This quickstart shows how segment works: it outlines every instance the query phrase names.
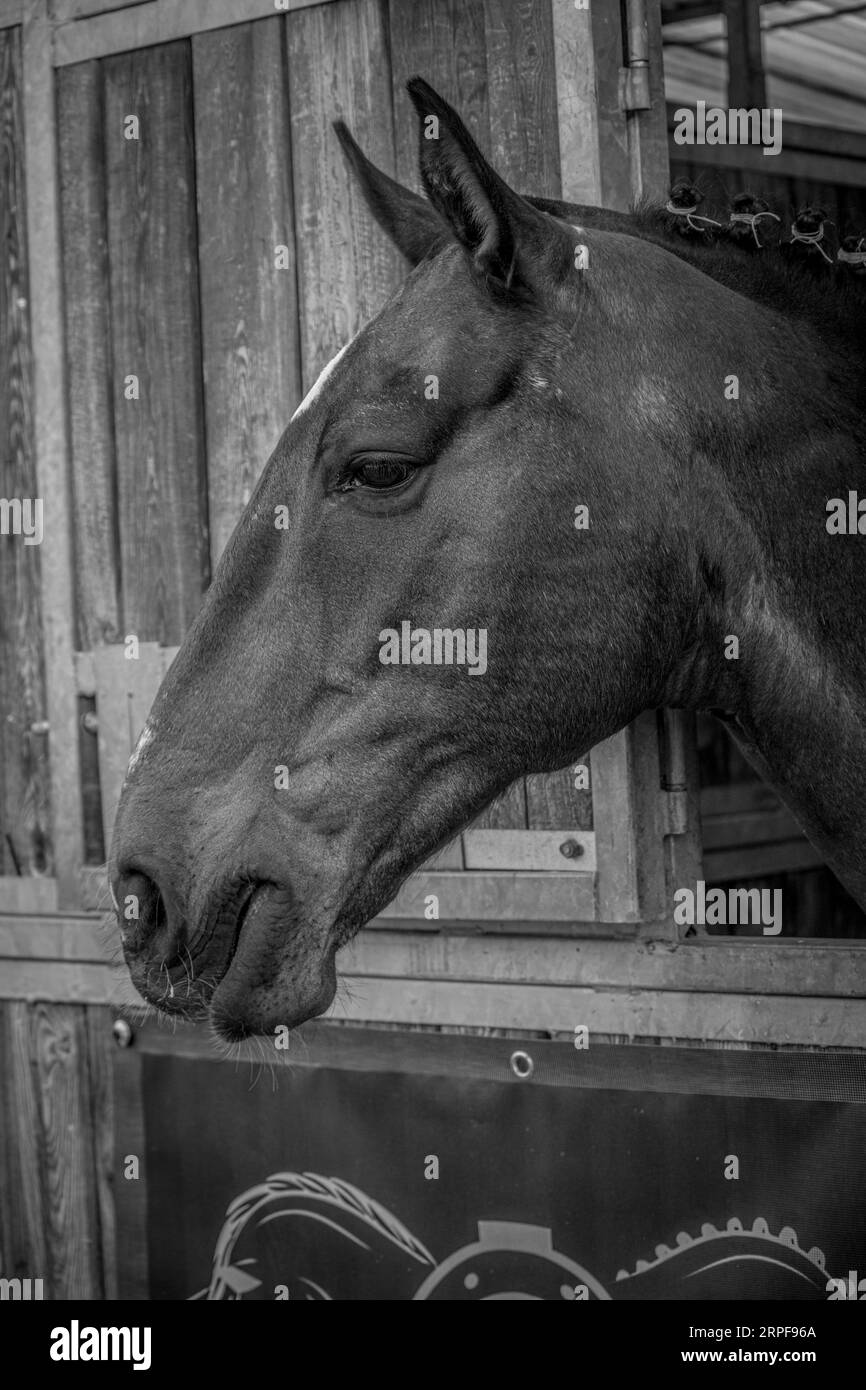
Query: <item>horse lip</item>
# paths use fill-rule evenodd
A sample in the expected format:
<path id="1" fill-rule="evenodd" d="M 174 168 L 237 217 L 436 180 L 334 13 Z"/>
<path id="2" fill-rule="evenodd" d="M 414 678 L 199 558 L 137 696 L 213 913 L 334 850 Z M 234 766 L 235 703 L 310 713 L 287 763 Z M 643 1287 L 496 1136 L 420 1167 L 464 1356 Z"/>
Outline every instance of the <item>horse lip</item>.
<path id="1" fill-rule="evenodd" d="M 231 917 L 226 911 L 225 900 L 217 908 L 208 935 L 208 941 L 212 942 L 218 926 L 229 929 L 228 945 L 216 970 L 211 973 L 210 984 L 214 990 L 227 974 L 236 955 L 241 933 L 255 898 L 271 885 L 265 882 L 257 881 L 245 885 L 242 891 L 235 897 Z"/>

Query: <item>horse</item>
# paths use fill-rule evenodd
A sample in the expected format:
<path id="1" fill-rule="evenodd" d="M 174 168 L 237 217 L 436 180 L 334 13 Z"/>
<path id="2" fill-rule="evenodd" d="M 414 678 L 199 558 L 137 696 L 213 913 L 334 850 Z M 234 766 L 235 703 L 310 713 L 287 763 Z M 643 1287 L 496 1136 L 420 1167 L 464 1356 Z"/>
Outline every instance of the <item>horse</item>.
<path id="1" fill-rule="evenodd" d="M 522 775 L 560 770 L 651 707 L 709 710 L 724 722 L 860 904 L 866 906 L 866 464 L 863 422 L 863 297 L 852 276 L 831 274 L 824 285 L 784 257 L 768 261 L 713 235 L 678 236 L 664 211 L 621 213 L 517 194 L 487 162 L 456 112 L 420 77 L 407 85 L 418 116 L 422 197 L 370 164 L 342 122 L 335 129 L 370 211 L 409 263 L 407 277 L 383 308 L 327 365 L 288 423 L 231 538 L 200 611 L 163 683 L 129 765 L 112 838 L 109 874 L 127 964 L 138 991 L 164 1011 L 206 1020 L 226 1042 L 294 1027 L 328 1009 L 336 992 L 336 954 L 394 895 L 403 880 Z"/>

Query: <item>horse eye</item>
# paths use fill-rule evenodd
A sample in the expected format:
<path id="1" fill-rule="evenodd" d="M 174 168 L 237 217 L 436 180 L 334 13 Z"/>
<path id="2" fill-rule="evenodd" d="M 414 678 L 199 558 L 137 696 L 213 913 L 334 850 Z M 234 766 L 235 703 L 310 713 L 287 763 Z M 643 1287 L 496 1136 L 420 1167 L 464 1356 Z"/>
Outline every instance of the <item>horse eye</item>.
<path id="1" fill-rule="evenodd" d="M 409 481 L 416 471 L 414 465 L 407 461 L 397 458 L 371 456 L 358 461 L 344 485 L 344 490 L 362 487 L 382 491 L 394 489 Z"/>

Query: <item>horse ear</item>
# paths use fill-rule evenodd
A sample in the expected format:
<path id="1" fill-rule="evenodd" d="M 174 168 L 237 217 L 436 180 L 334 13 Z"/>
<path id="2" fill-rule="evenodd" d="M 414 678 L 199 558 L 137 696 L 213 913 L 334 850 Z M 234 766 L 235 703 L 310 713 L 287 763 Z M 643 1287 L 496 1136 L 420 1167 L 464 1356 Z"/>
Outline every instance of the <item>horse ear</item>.
<path id="1" fill-rule="evenodd" d="M 334 128 L 351 169 L 360 185 L 365 201 L 373 216 L 413 267 L 451 240 L 448 229 L 427 201 L 398 183 L 376 167 L 363 153 L 343 120 L 334 122 Z"/>
<path id="2" fill-rule="evenodd" d="M 413 77 L 406 86 L 420 120 L 420 174 L 429 199 L 472 259 L 476 268 L 491 285 L 508 291 L 531 287 L 533 258 L 550 254 L 554 223 L 506 184 L 485 159 L 460 117 L 421 77 Z"/>

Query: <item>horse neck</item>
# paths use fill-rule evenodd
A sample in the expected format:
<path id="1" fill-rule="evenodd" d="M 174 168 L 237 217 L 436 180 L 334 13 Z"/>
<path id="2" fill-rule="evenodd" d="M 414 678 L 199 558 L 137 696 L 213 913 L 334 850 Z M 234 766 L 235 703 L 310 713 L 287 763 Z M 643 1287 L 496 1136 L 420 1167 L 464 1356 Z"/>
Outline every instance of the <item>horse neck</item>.
<path id="1" fill-rule="evenodd" d="M 711 701 L 760 772 L 775 788 L 856 899 L 866 908 L 866 643 L 863 638 L 866 591 L 864 541 L 857 535 L 830 535 L 826 528 L 826 502 L 857 488 L 866 496 L 866 451 L 848 400 L 834 397 L 826 381 L 816 389 L 810 387 L 808 366 L 800 365 L 796 432 L 785 431 L 784 406 L 769 426 L 786 445 L 775 459 L 767 454 L 767 434 L 727 472 L 722 489 L 738 524 L 723 559 L 718 612 L 707 633 L 714 656 Z M 730 634 L 739 637 L 739 656 L 717 659 Z M 718 530 L 717 515 L 709 523 Z"/>

